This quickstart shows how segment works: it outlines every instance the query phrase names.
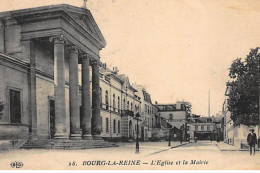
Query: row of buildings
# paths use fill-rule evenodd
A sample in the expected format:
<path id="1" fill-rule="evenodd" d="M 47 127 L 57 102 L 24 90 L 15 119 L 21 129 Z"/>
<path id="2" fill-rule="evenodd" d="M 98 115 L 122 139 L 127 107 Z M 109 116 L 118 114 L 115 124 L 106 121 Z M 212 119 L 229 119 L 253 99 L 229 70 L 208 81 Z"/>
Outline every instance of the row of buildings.
<path id="1" fill-rule="evenodd" d="M 91 13 L 88 9 L 63 4 L 5 12 L 0 13 L 0 116 L 0 139 L 80 139 L 89 140 L 96 139 L 128 141 L 136 139 L 137 134 L 142 141 L 166 139 L 171 136 L 173 140 L 183 140 L 192 139 L 196 136 L 200 139 L 208 139 L 211 134 L 219 133 L 218 128 L 219 121 L 191 117 L 184 102 L 178 102 L 174 104 L 163 104 L 153 103 L 150 95 L 143 86 L 136 84 L 131 84 L 127 75 L 120 74 L 117 68 L 109 69 L 100 59 L 100 50 L 105 47 L 106 42 Z"/>
<path id="2" fill-rule="evenodd" d="M 190 134 L 190 138 L 193 139 L 196 137 L 198 141 L 199 140 L 209 140 L 213 141 L 214 140 L 219 141 L 223 141 L 224 137 L 224 118 L 222 115 L 216 116 L 206 117 L 202 117 L 194 115 L 188 119 L 188 134 Z"/>
<path id="3" fill-rule="evenodd" d="M 100 51 L 105 47 L 106 42 L 90 11 L 86 9 L 63 4 L 4 12 L 0 13 L 0 116 L 0 139 L 79 139 L 90 140 L 94 139 L 117 140 L 134 140 L 138 134 L 142 141 L 164 139 L 171 129 L 186 126 L 187 115 L 185 111 L 185 105 L 180 103 L 175 105 L 175 112 L 182 112 L 182 116 L 169 114 L 164 105 L 153 104 L 150 95 L 142 85 L 131 84 L 127 75 L 119 74 L 117 68 L 109 69 L 100 59 Z"/>

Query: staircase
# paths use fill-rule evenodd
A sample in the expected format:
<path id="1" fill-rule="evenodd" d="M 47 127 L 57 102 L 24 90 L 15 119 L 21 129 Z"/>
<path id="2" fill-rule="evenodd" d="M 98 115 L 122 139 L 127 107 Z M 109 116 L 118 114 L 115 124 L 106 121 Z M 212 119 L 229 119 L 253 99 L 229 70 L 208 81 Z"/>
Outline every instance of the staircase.
<path id="1" fill-rule="evenodd" d="M 48 139 L 44 140 L 44 139 L 37 140 L 33 140 L 29 139 L 25 144 L 20 147 L 20 149 L 48 149 L 50 145 L 48 144 L 50 144 L 50 140 Z"/>
<path id="2" fill-rule="evenodd" d="M 105 140 L 68 140 L 70 139 L 65 140 L 53 139 L 52 140 L 48 139 L 39 139 L 37 140 L 28 140 L 24 145 L 19 148 L 24 149 L 46 149 L 65 150 L 81 150 L 86 149 L 101 148 L 114 147 L 118 147 L 118 145 L 104 141 Z"/>

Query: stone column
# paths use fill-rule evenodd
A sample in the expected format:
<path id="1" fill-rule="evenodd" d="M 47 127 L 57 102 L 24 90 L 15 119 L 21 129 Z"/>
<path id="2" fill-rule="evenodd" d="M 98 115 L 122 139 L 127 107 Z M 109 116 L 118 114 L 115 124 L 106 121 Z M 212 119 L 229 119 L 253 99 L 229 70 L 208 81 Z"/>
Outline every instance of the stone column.
<path id="1" fill-rule="evenodd" d="M 82 54 L 82 118 L 81 122 L 82 128 L 82 138 L 85 139 L 90 140 L 92 139 L 91 130 L 91 119 L 92 115 L 90 95 L 90 76 L 89 65 L 90 58 L 89 54 L 84 54 L 86 53 Z"/>
<path id="2" fill-rule="evenodd" d="M 91 123 L 92 131 L 92 135 L 94 139 L 101 139 L 101 129 L 102 123 L 101 125 L 100 107 L 100 91 L 99 74 L 99 61 L 95 60 L 91 62 L 92 68 L 92 119 Z"/>
<path id="3" fill-rule="evenodd" d="M 80 130 L 80 123 L 79 104 L 79 93 L 78 95 L 79 91 L 78 70 L 78 55 L 79 51 L 77 47 L 75 46 L 70 46 L 69 49 L 69 95 L 70 103 L 69 101 L 70 109 L 70 138 L 73 139 L 81 139 Z"/>
<path id="4" fill-rule="evenodd" d="M 34 42 L 31 38 L 31 40 L 22 41 L 22 43 L 23 51 L 22 49 L 23 55 L 23 59 L 26 59 L 30 61 L 30 66 L 28 79 L 29 93 L 28 98 L 29 114 L 28 119 L 29 117 L 29 121 L 30 129 L 29 127 L 30 137 L 32 139 L 36 139 L 37 137 L 37 120 L 36 93 L 36 69 L 35 50 Z"/>
<path id="5" fill-rule="evenodd" d="M 65 64 L 64 51 L 65 39 L 63 36 L 53 37 L 49 39 L 54 43 L 54 87 L 55 107 L 55 133 L 54 138 L 59 139 L 61 139 L 68 138 L 68 134 L 66 132 L 66 122 L 65 93 Z"/>

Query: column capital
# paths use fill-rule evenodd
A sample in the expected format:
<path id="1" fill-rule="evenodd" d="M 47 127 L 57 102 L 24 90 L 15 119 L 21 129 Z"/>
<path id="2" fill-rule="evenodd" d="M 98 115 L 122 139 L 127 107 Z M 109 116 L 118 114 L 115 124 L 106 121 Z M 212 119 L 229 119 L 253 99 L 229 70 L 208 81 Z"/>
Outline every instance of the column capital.
<path id="1" fill-rule="evenodd" d="M 55 44 L 64 44 L 65 45 L 67 41 L 65 37 L 62 35 L 60 35 L 58 36 L 51 37 L 50 36 L 49 41 L 54 43 Z"/>
<path id="2" fill-rule="evenodd" d="M 85 60 L 91 60 L 91 58 L 92 58 L 90 54 L 85 52 L 81 52 L 80 54 L 80 58 L 81 58 Z"/>
<path id="3" fill-rule="evenodd" d="M 77 46 L 73 45 L 69 45 L 68 47 L 69 53 L 74 53 L 79 54 L 80 50 Z"/>
<path id="4" fill-rule="evenodd" d="M 96 68 L 95 67 L 99 68 L 100 61 L 96 60 L 91 60 L 91 64 L 92 68 Z"/>

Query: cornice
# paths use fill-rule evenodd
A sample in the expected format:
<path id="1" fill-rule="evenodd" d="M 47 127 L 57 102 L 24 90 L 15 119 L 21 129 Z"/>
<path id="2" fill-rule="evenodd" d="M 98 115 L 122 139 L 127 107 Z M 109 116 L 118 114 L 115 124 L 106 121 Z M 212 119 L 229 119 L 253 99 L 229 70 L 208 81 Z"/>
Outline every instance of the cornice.
<path id="1" fill-rule="evenodd" d="M 96 32 L 100 32 L 98 35 L 101 40 L 99 40 L 87 30 L 71 15 L 69 10 L 73 9 L 72 6 L 66 5 L 57 5 L 55 6 L 49 6 L 34 8 L 20 10 L 12 11 L 11 13 L 13 18 L 15 18 L 18 22 L 19 23 L 28 23 L 38 21 L 61 18 L 63 19 L 80 33 L 80 34 L 86 36 L 89 41 L 100 49 L 100 50 L 105 47 L 106 43 L 99 29 L 96 30 Z M 87 15 L 91 16 L 90 19 L 91 24 L 98 28 L 98 27 L 95 22 L 92 21 L 93 16 L 91 14 L 89 10 L 74 7 L 75 9 L 71 12 L 75 12 L 76 11 L 76 9 L 81 12 L 77 14 Z"/>

